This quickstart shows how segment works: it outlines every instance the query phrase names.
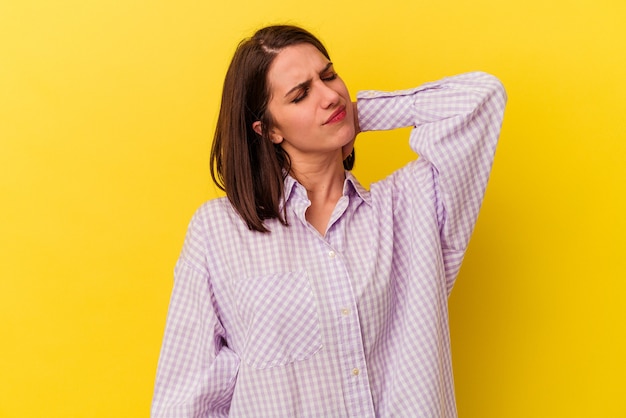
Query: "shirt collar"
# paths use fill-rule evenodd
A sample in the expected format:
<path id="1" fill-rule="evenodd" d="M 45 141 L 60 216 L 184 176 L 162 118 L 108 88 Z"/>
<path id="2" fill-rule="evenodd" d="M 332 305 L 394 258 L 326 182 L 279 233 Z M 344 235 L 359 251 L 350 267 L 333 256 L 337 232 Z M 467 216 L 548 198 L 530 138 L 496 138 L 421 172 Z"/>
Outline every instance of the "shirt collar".
<path id="1" fill-rule="evenodd" d="M 364 188 L 352 173 L 351 171 L 345 171 L 346 175 L 346 179 L 344 183 L 344 187 L 343 192 L 344 195 L 350 195 L 351 192 L 355 192 L 364 202 L 371 206 L 372 204 L 370 192 Z"/>
<path id="2" fill-rule="evenodd" d="M 299 184 L 291 175 L 287 174 L 286 175 L 283 169 L 283 173 L 285 174 L 284 184 L 284 191 L 283 202 L 281 202 L 281 208 L 282 210 L 282 206 L 288 202 L 293 194 L 294 190 Z"/>
<path id="3" fill-rule="evenodd" d="M 371 206 L 372 205 L 370 192 L 362 186 L 353 174 L 349 171 L 345 171 L 345 179 L 343 189 L 343 196 L 349 196 L 354 193 L 355 193 L 366 203 Z M 296 194 L 295 191 L 300 186 L 305 193 L 303 186 L 299 184 L 295 178 L 288 174 L 287 174 L 284 181 L 284 199 L 281 205 L 281 211 L 284 204 L 285 204 Z"/>

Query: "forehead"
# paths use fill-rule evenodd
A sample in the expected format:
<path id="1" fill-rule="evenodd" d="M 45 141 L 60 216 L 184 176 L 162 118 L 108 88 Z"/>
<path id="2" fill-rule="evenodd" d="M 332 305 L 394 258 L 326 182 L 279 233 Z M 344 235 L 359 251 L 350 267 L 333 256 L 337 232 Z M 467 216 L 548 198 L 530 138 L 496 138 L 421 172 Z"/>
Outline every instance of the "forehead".
<path id="1" fill-rule="evenodd" d="M 277 55 L 271 65 L 268 74 L 268 80 L 275 89 L 281 87 L 289 89 L 298 84 L 306 81 L 317 75 L 322 71 L 329 61 L 315 46 L 306 43 L 304 44 L 292 45 L 281 50 Z"/>

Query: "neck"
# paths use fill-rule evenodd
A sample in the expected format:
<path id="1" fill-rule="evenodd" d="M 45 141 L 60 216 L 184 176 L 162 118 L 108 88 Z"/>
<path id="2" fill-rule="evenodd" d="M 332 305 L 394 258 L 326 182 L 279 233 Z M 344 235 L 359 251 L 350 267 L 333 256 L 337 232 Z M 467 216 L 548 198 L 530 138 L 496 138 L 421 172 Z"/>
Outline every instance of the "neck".
<path id="1" fill-rule="evenodd" d="M 340 153 L 333 161 L 330 160 L 324 163 L 319 163 L 315 164 L 309 159 L 306 164 L 292 161 L 292 168 L 291 173 L 305 188 L 311 204 L 306 212 L 306 217 L 309 223 L 323 236 L 325 232 L 332 213 L 338 201 L 342 196 L 345 174 Z"/>
<path id="2" fill-rule="evenodd" d="M 329 202 L 335 204 L 341 195 L 345 178 L 345 174 L 342 161 L 340 159 L 334 158 L 333 160 L 300 162 L 292 161 L 291 175 L 295 178 L 305 187 L 309 198 L 313 204 L 323 202 Z"/>

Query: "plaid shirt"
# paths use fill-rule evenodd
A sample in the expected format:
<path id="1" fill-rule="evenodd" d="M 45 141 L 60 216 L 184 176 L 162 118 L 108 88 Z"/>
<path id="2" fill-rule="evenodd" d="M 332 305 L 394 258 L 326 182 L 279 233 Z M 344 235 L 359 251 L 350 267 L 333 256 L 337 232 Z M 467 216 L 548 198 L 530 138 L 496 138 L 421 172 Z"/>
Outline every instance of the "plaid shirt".
<path id="1" fill-rule="evenodd" d="M 268 219 L 269 235 L 250 231 L 225 198 L 209 201 L 194 214 L 178 264 L 158 369 L 152 409 L 153 417 L 194 417 L 217 416 L 252 417 L 408 417 L 456 417 L 449 334 L 447 300 L 461 264 L 484 195 L 501 126 L 506 95 L 500 81 L 485 73 L 470 73 L 448 78 L 407 91 L 389 92 L 364 91 L 357 95 L 359 121 L 362 131 L 414 126 L 409 141 L 420 157 L 367 190 L 347 171 L 343 192 L 333 212 L 324 237 L 306 221 L 305 213 L 310 203 L 305 188 L 290 176 L 285 179 L 285 198 L 289 227 Z"/>

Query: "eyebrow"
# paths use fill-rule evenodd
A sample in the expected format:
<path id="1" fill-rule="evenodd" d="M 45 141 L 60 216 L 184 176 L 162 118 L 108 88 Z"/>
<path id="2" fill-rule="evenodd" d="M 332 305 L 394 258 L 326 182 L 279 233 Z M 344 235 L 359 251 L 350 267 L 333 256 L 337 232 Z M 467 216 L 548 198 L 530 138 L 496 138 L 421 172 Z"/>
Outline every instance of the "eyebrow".
<path id="1" fill-rule="evenodd" d="M 312 80 L 313 79 L 310 79 L 300 83 L 288 91 L 285 95 L 285 97 L 289 96 L 293 92 L 307 87 L 311 84 Z M 327 71 L 333 66 L 333 62 L 328 62 L 326 66 L 319 72 L 320 75 L 324 74 Z"/>

